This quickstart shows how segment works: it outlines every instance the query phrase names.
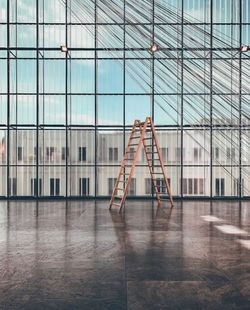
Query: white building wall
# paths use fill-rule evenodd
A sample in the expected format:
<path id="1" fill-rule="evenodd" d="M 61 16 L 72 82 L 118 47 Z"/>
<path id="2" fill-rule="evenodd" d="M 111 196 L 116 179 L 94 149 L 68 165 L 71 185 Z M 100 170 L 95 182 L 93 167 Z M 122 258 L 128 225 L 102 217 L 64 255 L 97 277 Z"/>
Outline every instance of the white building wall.
<path id="1" fill-rule="evenodd" d="M 95 171 L 94 167 L 95 149 L 95 132 L 91 130 L 73 130 L 68 132 L 69 153 L 68 164 L 68 195 L 79 196 L 79 178 L 89 178 L 89 195 L 94 195 L 95 185 Z M 193 131 L 184 132 L 183 147 L 184 156 L 183 161 L 183 179 L 193 179 L 193 187 L 198 178 L 198 189 L 196 193 L 192 190 L 187 189 L 184 195 L 189 196 L 201 195 L 208 196 L 210 192 L 210 168 L 203 165 L 210 165 L 210 140 L 208 131 Z M 42 180 L 42 196 L 50 196 L 50 178 L 60 179 L 60 195 L 66 196 L 66 161 L 62 156 L 66 144 L 65 131 L 61 130 L 45 130 L 39 133 L 39 175 Z M 10 131 L 10 165 L 10 179 L 17 178 L 17 195 L 31 196 L 31 179 L 36 177 L 36 155 L 35 151 L 36 141 L 36 132 L 32 130 Z M 118 172 L 123 155 L 123 132 L 99 131 L 97 135 L 98 140 L 97 159 L 97 195 L 109 195 L 109 186 L 108 179 L 117 177 Z M 165 163 L 171 182 L 172 194 L 180 195 L 180 156 L 180 133 L 174 130 L 170 131 L 158 131 L 158 139 L 165 159 Z M 232 148 L 231 144 L 222 143 L 215 144 L 220 140 L 215 137 L 213 139 L 214 144 L 213 161 L 219 165 L 213 168 L 213 192 L 215 196 L 215 178 L 224 179 L 225 185 L 224 196 L 236 195 L 235 181 L 238 177 L 238 167 L 233 168 L 229 167 L 225 168 L 219 167 L 233 163 L 238 164 L 238 149 L 235 148 L 234 160 L 227 158 L 227 148 Z M 146 165 L 145 156 L 142 149 L 135 174 L 136 182 L 136 195 L 146 195 L 145 179 L 150 177 L 148 167 L 140 167 L 140 165 Z M 1 176 L 0 183 L 1 195 L 7 195 L 6 178 L 7 171 L 6 167 L 0 167 Z M 245 166 L 250 164 L 249 156 L 250 146 L 245 144 L 242 153 L 242 162 Z M 79 161 L 79 147 L 86 147 L 86 161 Z M 246 189 L 250 187 L 247 168 L 243 168 L 244 185 Z M 118 148 L 118 157 L 111 159 L 109 148 Z M 0 154 L 0 165 L 6 164 L 6 154 Z M 22 156 L 18 159 L 18 148 L 22 148 Z M 215 158 L 215 150 L 218 146 L 219 152 L 218 158 Z M 54 148 L 53 155 L 48 154 L 48 148 Z M 246 132 L 244 138 L 249 140 L 249 133 Z M 127 140 L 130 133 L 126 133 Z M 203 145 L 208 152 L 202 149 Z M 199 189 L 202 183 L 203 189 Z"/>

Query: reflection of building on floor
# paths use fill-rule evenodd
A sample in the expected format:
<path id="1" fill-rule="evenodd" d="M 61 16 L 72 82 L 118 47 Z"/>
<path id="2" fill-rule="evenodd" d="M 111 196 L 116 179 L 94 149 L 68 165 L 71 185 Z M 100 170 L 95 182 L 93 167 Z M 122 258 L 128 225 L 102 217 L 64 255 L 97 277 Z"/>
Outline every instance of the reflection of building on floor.
<path id="1" fill-rule="evenodd" d="M 66 179 L 68 179 L 68 196 L 83 196 L 94 195 L 96 186 L 98 195 L 111 195 L 117 175 L 118 170 L 123 154 L 123 135 L 121 131 L 102 131 L 97 133 L 97 179 L 95 183 L 95 132 L 91 130 L 68 130 L 68 149 L 66 149 L 65 130 L 45 130 L 39 133 L 39 150 L 36 149 L 36 132 L 31 130 L 21 130 L 19 131 L 10 131 L 10 148 L 9 171 L 10 177 L 7 183 L 6 139 L 4 134 L 0 145 L 0 171 L 1 175 L 0 186 L 0 196 L 6 196 L 8 191 L 11 196 L 19 195 L 28 196 L 53 196 L 66 195 Z M 208 196 L 210 192 L 210 154 L 201 147 L 205 146 L 205 150 L 210 150 L 209 131 L 192 130 L 188 134 L 184 133 L 184 145 L 182 153 L 180 146 L 180 133 L 174 130 L 167 131 L 159 130 L 158 136 L 165 164 L 169 165 L 168 170 L 173 195 L 180 195 L 180 175 L 181 157 L 183 153 L 183 194 L 193 196 Z M 213 138 L 214 147 L 212 156 L 214 165 L 213 172 L 213 195 L 218 196 L 230 195 L 237 196 L 239 192 L 238 184 L 239 160 L 238 148 L 232 144 L 218 131 Z M 134 177 L 129 191 L 129 195 L 150 195 L 152 186 L 143 151 L 140 156 Z M 250 161 L 246 162 L 247 154 L 250 150 L 242 150 L 242 164 L 246 166 Z M 38 172 L 40 177 L 37 185 L 36 172 L 36 160 L 37 154 L 39 163 Z M 163 187 L 162 180 L 158 178 L 157 183 L 159 187 Z M 249 183 L 243 179 L 244 187 L 249 189 Z M 68 166 L 66 174 L 66 162 L 68 156 Z M 245 172 L 250 172 L 250 168 L 246 167 Z M 221 165 L 227 168 L 228 174 Z M 129 133 L 125 136 L 127 141 Z M 247 138 L 250 132 L 246 132 Z"/>

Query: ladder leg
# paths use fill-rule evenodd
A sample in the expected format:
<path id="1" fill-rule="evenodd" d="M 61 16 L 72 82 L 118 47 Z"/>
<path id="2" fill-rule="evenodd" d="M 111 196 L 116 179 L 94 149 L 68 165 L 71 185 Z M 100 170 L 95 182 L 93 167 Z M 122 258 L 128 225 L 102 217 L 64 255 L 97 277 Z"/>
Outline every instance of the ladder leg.
<path id="1" fill-rule="evenodd" d="M 149 117 L 149 121 L 152 132 L 152 144 L 153 148 L 156 147 L 158 156 L 158 160 L 160 161 L 160 165 L 164 181 L 165 181 L 167 191 L 170 201 L 171 209 L 174 205 L 173 200 L 168 179 L 167 171 L 165 167 L 164 166 L 163 160 L 157 137 L 153 122 L 151 117 Z M 161 201 L 159 198 L 158 201 L 159 205 L 161 205 Z M 155 151 L 152 151 L 152 155 L 153 153 Z M 144 142 L 144 146 L 145 148 L 145 144 Z M 158 192 L 158 187 L 157 190 Z M 159 193 L 158 194 L 159 196 Z"/>
<path id="2" fill-rule="evenodd" d="M 129 139 L 125 152 L 124 159 L 123 159 L 115 185 L 111 199 L 109 207 L 110 210 L 113 204 L 120 206 L 119 207 L 119 213 L 122 210 L 126 197 L 128 193 L 128 189 L 131 182 L 134 171 L 143 142 L 145 132 L 147 125 L 147 123 L 143 123 L 143 128 L 141 131 L 141 124 L 142 124 L 139 120 L 135 120 Z M 118 186 L 121 178 L 124 174 L 124 170 L 126 166 L 128 159 L 129 161 L 128 154 L 132 153 L 130 150 L 131 145 L 137 146 L 135 153 L 133 150 L 134 157 L 132 162 L 130 166 L 130 170 L 128 176 L 126 180 L 125 187 L 123 187 L 123 195 L 122 193 L 120 204 L 113 203 L 118 189 Z M 133 137 L 134 133 L 139 132 L 135 129 L 139 129 L 140 136 L 138 137 Z M 133 143 L 131 144 L 131 140 L 134 139 L 138 139 L 139 137 L 139 142 L 137 143 Z"/>
<path id="3" fill-rule="evenodd" d="M 117 191 L 118 185 L 120 181 L 124 174 L 124 170 L 126 162 L 128 158 L 127 149 L 129 148 L 127 147 L 122 163 L 119 171 L 117 179 L 115 183 L 114 189 L 112 195 L 109 205 L 109 210 L 111 210 L 112 206 L 114 203 L 115 198 Z M 132 128 L 128 142 L 128 146 L 130 144 L 131 140 L 132 137 L 135 132 L 138 121 L 136 120 L 134 123 L 133 128 Z"/>

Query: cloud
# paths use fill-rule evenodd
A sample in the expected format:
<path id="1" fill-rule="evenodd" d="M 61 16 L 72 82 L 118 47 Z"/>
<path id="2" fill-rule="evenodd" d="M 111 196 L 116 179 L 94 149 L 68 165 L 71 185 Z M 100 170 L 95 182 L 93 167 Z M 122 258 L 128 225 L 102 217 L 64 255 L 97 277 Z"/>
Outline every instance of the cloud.
<path id="1" fill-rule="evenodd" d="M 89 114 L 85 114 L 79 113 L 81 114 L 72 113 L 69 120 L 72 124 L 87 125 L 93 125 L 95 122 L 94 115 Z M 46 114 L 46 119 L 53 117 L 53 120 L 57 120 L 59 124 L 60 123 L 65 122 L 65 113 L 57 113 L 57 114 L 52 116 L 50 113 Z M 108 119 L 99 118 L 98 123 L 100 125 L 112 125 L 116 126 L 121 125 L 121 123 L 117 121 Z"/>
<path id="2" fill-rule="evenodd" d="M 36 19 L 36 9 L 35 5 L 32 5 L 29 0 L 18 0 L 17 2 L 18 8 L 17 6 L 18 16 L 18 22 L 28 22 L 35 21 Z"/>
<path id="3" fill-rule="evenodd" d="M 0 8 L 0 20 L 5 22 L 7 18 L 7 10 L 3 8 Z"/>

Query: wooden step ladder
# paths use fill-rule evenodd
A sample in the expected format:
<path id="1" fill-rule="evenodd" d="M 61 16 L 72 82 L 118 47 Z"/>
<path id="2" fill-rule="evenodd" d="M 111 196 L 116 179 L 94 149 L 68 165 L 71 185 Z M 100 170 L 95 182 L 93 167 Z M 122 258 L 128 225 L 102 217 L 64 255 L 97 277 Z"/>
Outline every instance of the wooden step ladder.
<path id="1" fill-rule="evenodd" d="M 151 177 L 153 186 L 159 205 L 161 205 L 161 194 L 166 194 L 165 192 L 161 192 L 159 189 L 165 188 L 169 197 L 170 201 L 171 207 L 173 207 L 173 199 L 171 193 L 169 182 L 166 169 L 164 166 L 163 160 L 158 141 L 155 128 L 151 117 L 147 117 L 144 123 L 139 120 L 135 120 L 131 133 L 129 137 L 128 142 L 115 185 L 109 206 L 109 209 L 111 209 L 113 205 L 119 207 L 119 212 L 121 212 L 128 194 L 128 191 L 139 155 L 143 145 Z M 158 186 L 156 176 L 160 176 L 161 175 L 164 181 L 165 186 Z M 160 162 L 156 165 L 160 167 L 160 172 L 155 172 L 153 164 L 156 161 Z M 126 168 L 129 168 L 129 170 L 126 174 Z"/>

